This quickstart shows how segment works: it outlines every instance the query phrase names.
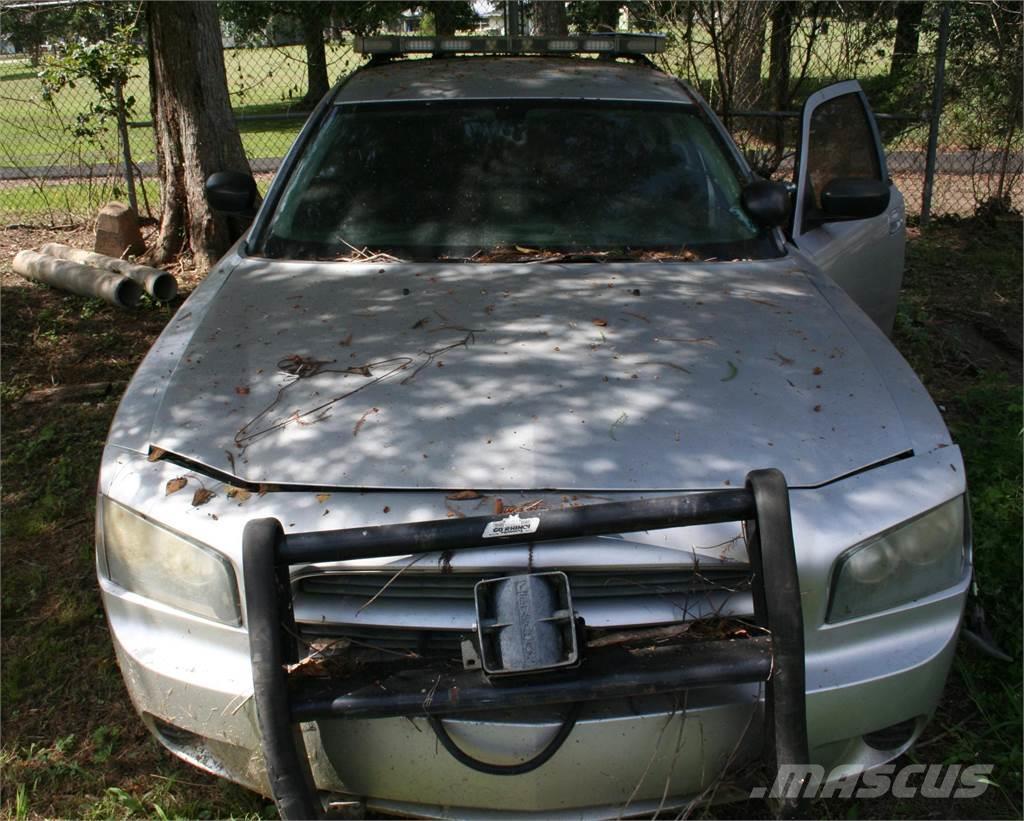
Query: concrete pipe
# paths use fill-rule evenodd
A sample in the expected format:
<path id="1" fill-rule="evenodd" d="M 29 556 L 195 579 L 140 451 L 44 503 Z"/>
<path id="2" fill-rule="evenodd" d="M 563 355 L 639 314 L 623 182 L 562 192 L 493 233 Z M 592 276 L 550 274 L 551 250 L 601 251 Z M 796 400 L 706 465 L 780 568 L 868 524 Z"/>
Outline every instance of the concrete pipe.
<path id="1" fill-rule="evenodd" d="M 71 247 L 57 243 L 46 243 L 40 248 L 43 254 L 116 272 L 128 277 L 142 285 L 149 294 L 159 301 L 168 302 L 177 295 L 177 283 L 174 276 L 164 271 L 152 267 L 136 264 L 129 261 Z"/>
<path id="2" fill-rule="evenodd" d="M 142 288 L 137 282 L 117 273 L 26 250 L 18 253 L 13 260 L 13 270 L 26 278 L 83 296 L 99 298 L 119 307 L 129 308 L 137 306 L 141 298 Z"/>

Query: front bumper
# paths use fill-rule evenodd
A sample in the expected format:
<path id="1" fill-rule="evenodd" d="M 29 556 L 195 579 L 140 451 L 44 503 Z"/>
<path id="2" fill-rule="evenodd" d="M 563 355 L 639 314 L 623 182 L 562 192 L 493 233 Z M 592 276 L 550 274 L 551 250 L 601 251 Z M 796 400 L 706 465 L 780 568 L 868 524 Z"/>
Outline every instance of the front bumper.
<path id="1" fill-rule="evenodd" d="M 351 719 L 303 723 L 302 728 L 319 789 L 364 799 L 368 808 L 431 817 L 477 817 L 504 812 L 578 818 L 616 816 L 629 801 L 629 812 L 651 812 L 667 789 L 666 808 L 700 794 L 716 773 L 715 766 L 735 751 L 735 763 L 755 758 L 761 747 L 761 691 L 756 685 L 690 690 L 685 705 L 667 696 L 587 705 L 567 743 L 547 765 L 525 776 L 512 779 L 469 771 L 441 749 L 422 718 Z M 163 745 L 190 762 L 269 796 L 253 700 L 248 642 L 245 632 L 178 615 L 149 620 L 150 610 L 137 598 L 104 583 L 104 596 L 121 667 L 136 707 Z M 881 619 L 876 627 L 900 624 L 900 642 L 905 648 L 888 675 L 838 680 L 827 678 L 834 665 L 826 653 L 808 655 L 807 707 L 810 761 L 830 769 L 841 764 L 867 768 L 897 757 L 911 742 L 889 751 L 876 751 L 863 741 L 864 735 L 909 719 L 919 719 L 918 732 L 937 704 L 952 660 L 966 584 L 915 608 L 909 625 L 906 613 Z M 559 709 L 446 720 L 450 732 L 469 752 L 500 763 L 521 760 L 543 747 L 560 723 Z M 871 670 L 877 651 L 866 644 L 845 657 L 851 669 Z"/>
<path id="2" fill-rule="evenodd" d="M 419 717 L 323 719 L 301 725 L 318 789 L 354 796 L 381 810 L 450 817 L 532 812 L 580 817 L 651 811 L 663 802 L 669 807 L 703 792 L 729 759 L 734 764 L 755 758 L 762 748 L 763 686 L 749 684 L 690 689 L 685 695 L 603 700 L 585 705 L 570 739 L 548 764 L 526 776 L 509 779 L 471 771 L 450 757 Z M 119 658 L 136 705 L 164 744 L 198 765 L 268 793 L 252 687 L 248 633 L 171 612 L 154 613 L 151 604 L 103 582 L 104 592 Z M 809 676 L 806 701 L 811 763 L 868 767 L 896 757 L 913 739 L 892 750 L 874 750 L 862 740 L 863 735 L 909 719 L 917 720 L 917 731 L 938 700 L 950 664 L 967 582 L 904 611 L 827 629 L 835 640 L 810 642 L 806 659 Z M 561 709 L 553 707 L 458 716 L 444 721 L 450 734 L 471 754 L 496 762 L 519 762 L 544 746 L 560 724 Z M 878 669 L 878 654 L 889 656 L 885 675 L 857 674 Z"/>

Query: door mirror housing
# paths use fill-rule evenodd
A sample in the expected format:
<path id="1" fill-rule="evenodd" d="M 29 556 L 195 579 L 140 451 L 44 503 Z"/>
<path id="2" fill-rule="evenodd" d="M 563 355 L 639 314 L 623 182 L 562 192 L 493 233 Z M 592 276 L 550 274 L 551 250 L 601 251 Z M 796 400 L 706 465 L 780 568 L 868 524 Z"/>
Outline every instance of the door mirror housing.
<path id="1" fill-rule="evenodd" d="M 222 171 L 210 175 L 207 179 L 204 187 L 207 200 L 212 209 L 222 213 L 246 217 L 253 217 L 258 199 L 258 192 L 255 180 L 250 174 L 234 171 Z"/>
<path id="2" fill-rule="evenodd" d="M 791 210 L 790 194 L 788 188 L 784 184 L 765 180 L 757 180 L 744 187 L 741 193 L 741 203 L 745 211 L 759 224 L 768 227 L 777 227 L 785 225 L 789 219 Z"/>
<path id="3" fill-rule="evenodd" d="M 888 184 L 877 179 L 849 178 L 836 178 L 827 183 L 821 194 L 821 210 L 817 216 L 821 222 L 865 219 L 877 216 L 883 213 L 889 205 L 890 191 Z"/>

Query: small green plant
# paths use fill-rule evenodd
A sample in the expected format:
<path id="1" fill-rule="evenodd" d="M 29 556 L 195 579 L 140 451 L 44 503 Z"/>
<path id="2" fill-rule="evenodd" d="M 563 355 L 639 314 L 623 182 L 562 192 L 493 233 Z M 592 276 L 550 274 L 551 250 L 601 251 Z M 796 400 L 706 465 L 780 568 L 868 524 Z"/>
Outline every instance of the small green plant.
<path id="1" fill-rule="evenodd" d="M 106 305 L 103 300 L 96 298 L 88 298 L 82 305 L 79 313 L 80 319 L 90 319 L 101 311 L 105 309 Z"/>
<path id="2" fill-rule="evenodd" d="M 93 762 L 97 764 L 102 764 L 109 760 L 114 751 L 116 745 L 121 732 L 119 728 L 106 725 L 101 725 L 92 732 L 91 738 L 94 748 L 92 755 Z"/>
<path id="3" fill-rule="evenodd" d="M 135 76 L 132 72 L 133 66 L 145 54 L 138 43 L 136 20 L 111 25 L 105 36 L 93 40 L 83 37 L 69 43 L 62 55 L 45 60 L 39 75 L 42 85 L 42 99 L 53 107 L 55 95 L 64 88 L 75 88 L 77 81 L 88 80 L 98 96 L 84 111 L 78 112 L 71 130 L 73 136 L 78 139 L 96 141 L 101 138 L 111 118 L 115 122 L 124 159 L 129 200 L 133 209 L 137 210 L 134 176 L 130 169 L 133 165 L 127 120 L 134 112 L 136 101 L 134 96 L 125 94 L 126 85 Z"/>
<path id="4" fill-rule="evenodd" d="M 15 808 L 15 818 L 20 821 L 28 817 L 29 809 L 28 791 L 25 784 L 18 784 L 16 789 Z"/>

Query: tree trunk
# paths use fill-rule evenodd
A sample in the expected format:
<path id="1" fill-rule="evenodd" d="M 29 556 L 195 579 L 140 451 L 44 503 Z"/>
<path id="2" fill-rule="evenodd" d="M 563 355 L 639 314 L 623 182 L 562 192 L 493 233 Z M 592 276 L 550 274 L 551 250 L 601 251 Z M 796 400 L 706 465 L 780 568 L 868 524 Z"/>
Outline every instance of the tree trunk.
<path id="1" fill-rule="evenodd" d="M 598 6 L 597 31 L 617 31 L 619 26 L 620 7 L 620 3 L 613 0 L 602 0 Z M 655 26 L 652 24 L 645 27 L 641 21 L 639 28 L 645 31 L 654 30 Z M 641 9 L 635 12 L 639 18 L 647 9 Z M 634 13 L 631 8 L 630 13 Z"/>
<path id="2" fill-rule="evenodd" d="M 124 165 L 124 171 L 129 205 L 138 217 L 139 213 L 134 177 L 133 165 L 127 121 L 126 105 L 121 82 L 115 78 L 115 94 L 117 110 L 117 127 L 122 150 L 122 154 Z"/>
<path id="3" fill-rule="evenodd" d="M 329 90 L 329 83 L 326 53 L 323 32 L 324 20 L 316 3 L 310 3 L 308 12 L 303 15 L 302 24 L 307 67 L 307 91 L 302 102 L 315 106 Z"/>
<path id="4" fill-rule="evenodd" d="M 919 43 L 919 35 L 925 3 L 914 0 L 903 0 L 896 4 L 896 19 L 897 23 L 892 60 L 890 70 L 890 76 L 896 76 L 900 73 L 911 63 L 918 53 Z"/>
<path id="5" fill-rule="evenodd" d="M 459 17 L 459 11 L 458 4 L 453 2 L 435 2 L 430 5 L 430 10 L 434 17 L 435 31 L 435 35 L 439 37 L 445 37 L 452 36 L 456 33 Z"/>
<path id="6" fill-rule="evenodd" d="M 558 0 L 535 0 L 532 4 L 533 22 L 533 34 L 540 36 L 566 36 L 568 32 L 568 23 L 565 3 Z"/>
<path id="7" fill-rule="evenodd" d="M 770 59 L 768 83 L 772 110 L 780 112 L 790 108 L 791 83 L 792 43 L 795 18 L 794 12 L 798 10 L 792 2 L 776 2 L 773 6 L 771 16 Z M 774 170 L 780 163 L 786 147 L 786 122 L 781 118 L 774 118 L 771 124 L 773 150 L 765 165 Z"/>
<path id="8" fill-rule="evenodd" d="M 729 57 L 734 61 L 735 69 L 733 76 L 732 108 L 758 108 L 761 96 L 761 74 L 768 15 L 768 3 L 739 3 L 733 10 L 728 40 L 731 53 Z"/>
<path id="9" fill-rule="evenodd" d="M 225 217 L 212 213 L 205 198 L 204 181 L 212 172 L 230 170 L 251 173 L 229 103 L 218 15 L 216 4 L 204 2 L 147 2 L 151 111 L 155 130 L 157 160 L 162 193 L 160 229 L 150 260 L 161 266 L 180 253 L 191 251 L 197 265 L 204 269 L 214 263 L 230 246 L 229 226 Z"/>

